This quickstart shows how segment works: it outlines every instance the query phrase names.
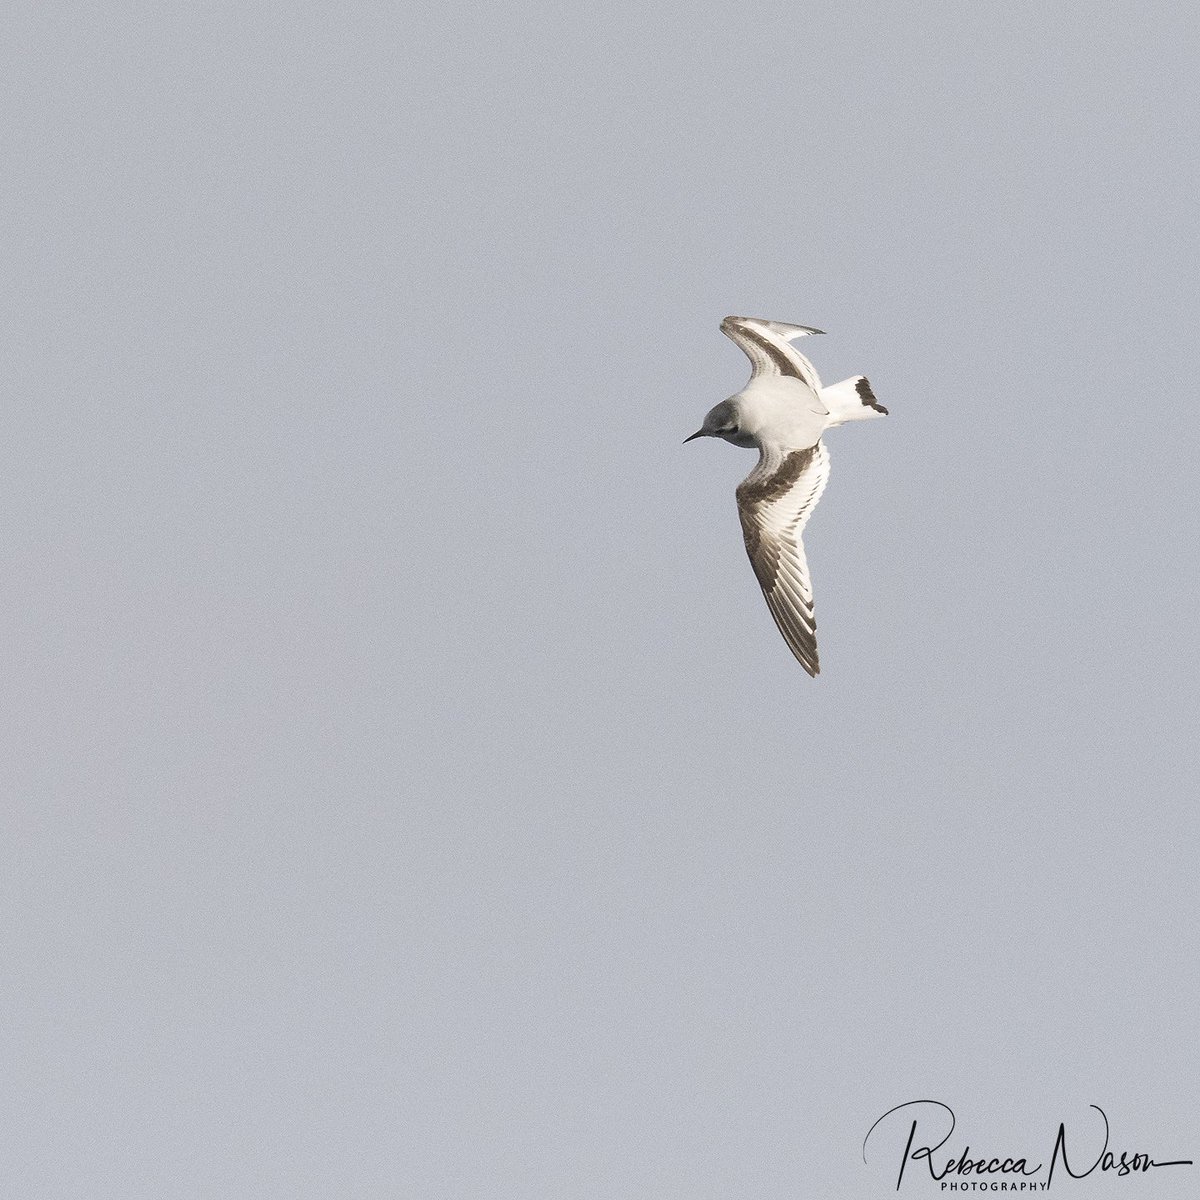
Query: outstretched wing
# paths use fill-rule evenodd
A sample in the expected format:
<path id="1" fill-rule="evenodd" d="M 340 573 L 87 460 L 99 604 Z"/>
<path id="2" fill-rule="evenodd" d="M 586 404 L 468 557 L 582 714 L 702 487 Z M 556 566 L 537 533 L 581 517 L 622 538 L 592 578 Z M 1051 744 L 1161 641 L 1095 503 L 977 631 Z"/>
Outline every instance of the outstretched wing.
<path id="1" fill-rule="evenodd" d="M 811 448 L 791 451 L 774 469 L 765 473 L 755 470 L 737 489 L 738 508 L 748 555 L 776 624 L 797 660 L 812 677 L 819 673 L 812 590 L 801 533 L 829 478 L 829 455 L 820 440 Z"/>
<path id="2" fill-rule="evenodd" d="M 722 321 L 721 330 L 740 347 L 752 363 L 752 378 L 765 374 L 796 378 L 816 390 L 820 389 L 820 379 L 811 362 L 790 344 L 799 337 L 823 332 L 816 329 L 756 318 L 729 316 Z"/>

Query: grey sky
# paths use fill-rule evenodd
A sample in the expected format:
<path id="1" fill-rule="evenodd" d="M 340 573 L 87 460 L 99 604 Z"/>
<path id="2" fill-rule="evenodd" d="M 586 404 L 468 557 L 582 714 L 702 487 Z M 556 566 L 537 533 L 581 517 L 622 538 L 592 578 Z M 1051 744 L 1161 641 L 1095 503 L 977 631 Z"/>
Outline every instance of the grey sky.
<path id="1" fill-rule="evenodd" d="M 1089 1133 L 1090 1103 L 1105 1107 L 1118 1148 L 1200 1159 L 1197 876 L 1197 199 L 1200 18 L 1187 4 L 440 7 L 12 3 L 3 21 L 5 163 L 0 192 L 8 424 L 0 473 L 4 517 L 3 984 L 0 1190 L 20 1197 L 428 1197 L 730 1200 L 894 1195 L 892 1165 L 860 1157 L 865 1131 L 890 1106 L 929 1095 L 953 1105 L 972 1150 L 1048 1152 L 1059 1120 Z M 807 530 L 824 673 L 805 677 L 772 625 L 742 549 L 732 491 L 754 458 L 717 442 L 679 443 L 746 375 L 746 361 L 717 329 L 727 312 L 826 328 L 804 348 L 827 381 L 864 371 L 891 417 L 831 433 L 832 480 Z M 1065 1181 L 1063 1194 L 1194 1197 L 1200 1168 L 1171 1168 L 1143 1180 Z"/>

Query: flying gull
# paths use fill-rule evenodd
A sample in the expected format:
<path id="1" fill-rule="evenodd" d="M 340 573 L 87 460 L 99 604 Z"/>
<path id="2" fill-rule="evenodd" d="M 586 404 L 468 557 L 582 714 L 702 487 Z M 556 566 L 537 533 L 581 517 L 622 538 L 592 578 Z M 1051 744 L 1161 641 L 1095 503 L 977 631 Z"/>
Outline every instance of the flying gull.
<path id="1" fill-rule="evenodd" d="M 888 410 L 878 403 L 866 378 L 860 375 L 823 388 L 814 366 L 790 343 L 821 330 L 762 319 L 731 316 L 723 320 L 721 330 L 739 346 L 752 362 L 752 375 L 746 387 L 709 411 L 701 428 L 687 439 L 717 436 L 737 446 L 759 449 L 759 463 L 735 490 L 747 553 L 775 622 L 794 655 L 811 677 L 819 673 L 811 583 L 801 537 L 806 522 L 825 488 L 829 473 L 829 455 L 821 439 L 825 430 L 850 421 L 886 415 Z"/>

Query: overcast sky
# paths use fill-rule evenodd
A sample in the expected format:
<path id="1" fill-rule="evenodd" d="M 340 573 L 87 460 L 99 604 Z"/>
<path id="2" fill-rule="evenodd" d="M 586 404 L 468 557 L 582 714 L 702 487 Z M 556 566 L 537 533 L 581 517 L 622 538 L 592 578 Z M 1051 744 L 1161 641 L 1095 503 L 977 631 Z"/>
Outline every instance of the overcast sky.
<path id="1" fill-rule="evenodd" d="M 928 1096 L 953 1106 L 960 1126 L 946 1147 L 1048 1160 L 1060 1120 L 1094 1160 L 1101 1105 L 1116 1149 L 1200 1160 L 1197 542 L 1200 16 L 1185 3 L 693 5 L 81 4 L 12 2 L 3 18 L 1 219 L 5 342 L 3 661 L 0 1191 L 23 1198 L 334 1197 L 508 1200 L 852 1200 L 892 1194 L 904 1130 L 861 1152 L 867 1128 L 891 1106 Z M 805 676 L 776 632 L 746 560 L 732 494 L 754 456 L 714 440 L 679 444 L 747 375 L 747 362 L 717 327 L 732 312 L 825 328 L 803 347 L 828 382 L 863 371 L 892 416 L 831 433 L 832 480 L 807 529 L 823 675 Z M 1200 1166 L 1060 1185 L 1079 1196 L 1195 1197 Z M 901 1194 L 942 1194 L 914 1173 Z"/>

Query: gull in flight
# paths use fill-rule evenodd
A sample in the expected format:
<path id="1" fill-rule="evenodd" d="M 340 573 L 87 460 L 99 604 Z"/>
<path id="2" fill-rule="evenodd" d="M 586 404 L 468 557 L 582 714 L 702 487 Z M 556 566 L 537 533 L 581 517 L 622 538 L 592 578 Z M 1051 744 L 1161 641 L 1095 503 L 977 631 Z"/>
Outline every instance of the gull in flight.
<path id="1" fill-rule="evenodd" d="M 850 421 L 886 415 L 888 410 L 878 403 L 866 378 L 860 375 L 823 388 L 814 366 L 791 344 L 795 339 L 823 331 L 764 319 L 729 316 L 720 329 L 740 347 L 752 363 L 751 379 L 741 391 L 709 410 L 700 429 L 688 438 L 719 437 L 737 446 L 759 449 L 759 462 L 735 491 L 747 552 L 773 618 L 793 654 L 811 676 L 819 674 L 812 590 L 801 534 L 826 485 L 829 473 L 829 455 L 821 439 L 825 430 Z"/>

